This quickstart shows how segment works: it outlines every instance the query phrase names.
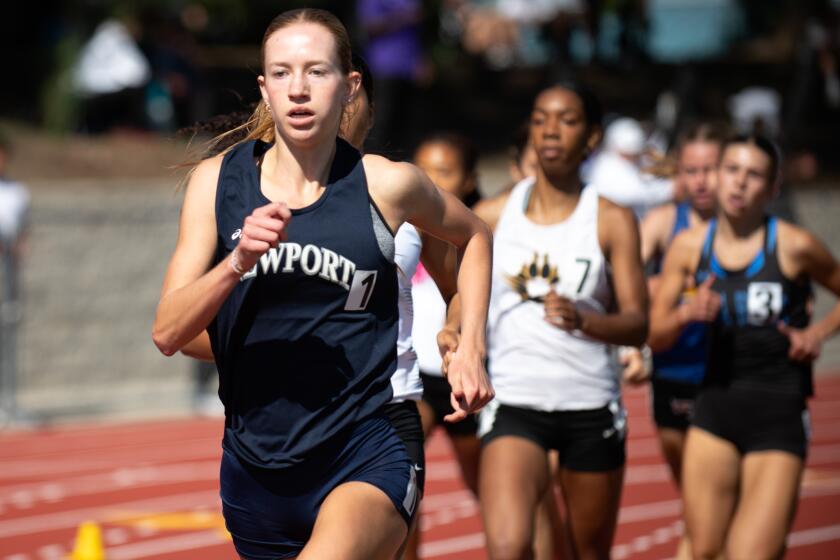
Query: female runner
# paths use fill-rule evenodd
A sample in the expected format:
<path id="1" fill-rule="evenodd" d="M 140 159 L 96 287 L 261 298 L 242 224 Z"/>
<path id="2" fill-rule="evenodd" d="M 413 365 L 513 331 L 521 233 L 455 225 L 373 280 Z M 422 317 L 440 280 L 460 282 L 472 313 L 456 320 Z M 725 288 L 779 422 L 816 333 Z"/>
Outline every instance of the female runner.
<path id="1" fill-rule="evenodd" d="M 709 124 L 702 123 L 691 127 L 678 138 L 676 149 L 676 191 L 685 193 L 686 201 L 659 206 L 647 214 L 640 227 L 643 263 L 653 264 L 653 273 L 648 282 L 651 295 L 655 294 L 658 283 L 662 257 L 677 234 L 688 228 L 707 223 L 714 216 L 715 208 L 716 171 L 724 135 L 719 128 Z M 704 323 L 691 322 L 687 320 L 681 334 L 673 347 L 653 355 L 653 374 L 651 378 L 651 389 L 653 416 L 661 449 L 675 481 L 679 488 L 685 439 L 693 410 L 694 401 L 705 371 L 706 343 Z M 692 314 L 692 306 L 700 302 L 691 297 L 696 286 L 691 282 L 685 287 L 678 312 L 689 318 Z M 690 548 L 687 539 L 682 538 L 678 547 L 677 559 L 690 558 Z"/>
<path id="2" fill-rule="evenodd" d="M 680 334 L 685 318 L 710 323 L 706 377 L 695 402 L 694 415 L 685 445 L 682 480 L 686 522 L 694 558 L 778 558 L 783 556 L 786 536 L 794 516 L 808 440 L 807 397 L 812 394 L 812 361 L 818 356 L 821 343 L 840 327 L 840 304 L 820 321 L 809 326 L 810 280 L 814 280 L 840 296 L 840 266 L 823 245 L 806 230 L 768 215 L 766 210 L 780 183 L 780 156 L 773 142 L 758 136 L 738 136 L 724 143 L 718 169 L 717 218 L 677 235 L 666 255 L 661 282 L 652 311 L 651 345 L 655 350 L 671 346 Z M 699 286 L 689 313 L 676 312 L 685 283 L 694 282 Z"/>
<path id="3" fill-rule="evenodd" d="M 529 136 L 539 160 L 537 179 L 521 181 L 507 194 L 478 204 L 475 211 L 495 229 L 493 277 L 489 334 L 489 368 L 498 397 L 479 419 L 482 442 L 479 495 L 491 559 L 531 558 L 535 512 L 549 485 L 548 450 L 558 449 L 561 483 L 574 552 L 577 558 L 608 558 L 615 528 L 625 461 L 625 413 L 620 401 L 620 374 L 611 345 L 640 345 L 647 336 L 647 295 L 640 258 L 637 226 L 632 212 L 606 201 L 580 183 L 580 163 L 596 147 L 601 135 L 599 102 L 587 91 L 575 85 L 559 85 L 543 90 L 534 101 Z"/>
<path id="4" fill-rule="evenodd" d="M 486 402 L 491 394 L 482 372 L 484 317 L 489 280 L 489 237 L 484 226 L 455 199 L 439 192 L 416 167 L 360 154 L 337 136 L 342 113 L 358 89 L 359 74 L 352 70 L 347 32 L 333 15 L 319 10 L 303 9 L 283 13 L 271 22 L 262 41 L 263 74 L 258 79 L 262 97 L 249 138 L 224 154 L 201 162 L 190 178 L 182 211 L 179 239 L 166 276 L 153 331 L 154 342 L 169 356 L 209 327 L 226 413 L 221 479 L 223 510 L 238 553 L 244 558 L 391 558 L 404 539 L 417 499 L 415 475 L 405 449 L 381 411 L 392 395 L 389 379 L 396 366 L 397 284 L 392 232 L 407 220 L 458 246 L 462 263 L 457 284 L 465 288 L 461 306 L 467 342 L 453 355 L 456 413 L 461 418 Z"/>
<path id="5" fill-rule="evenodd" d="M 715 213 L 716 170 L 720 155 L 720 146 L 724 139 L 720 131 L 710 125 L 700 124 L 686 131 L 678 141 L 676 150 L 677 166 L 675 180 L 678 185 L 677 190 L 686 194 L 687 201 L 662 206 L 652 210 L 641 224 L 642 262 L 653 262 L 655 275 L 649 285 L 652 295 L 655 291 L 662 257 L 677 234 L 686 229 L 708 223 Z M 675 479 L 679 485 L 684 438 L 689 425 L 694 398 L 705 371 L 705 330 L 702 324 L 686 322 L 680 338 L 672 348 L 654 355 L 654 369 L 652 384 L 654 418 L 663 452 Z M 691 317 L 692 306 L 697 302 L 689 296 L 695 287 L 692 280 L 685 288 L 678 312 Z"/>

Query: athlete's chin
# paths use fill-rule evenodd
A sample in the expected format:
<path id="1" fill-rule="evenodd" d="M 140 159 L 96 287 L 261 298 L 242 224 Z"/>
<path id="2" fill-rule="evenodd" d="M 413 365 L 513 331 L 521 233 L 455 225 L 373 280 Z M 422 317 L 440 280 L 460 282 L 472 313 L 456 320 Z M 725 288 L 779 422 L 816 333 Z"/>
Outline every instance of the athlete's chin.
<path id="1" fill-rule="evenodd" d="M 571 173 L 577 173 L 577 165 L 564 159 L 559 158 L 555 160 L 542 161 L 542 167 L 545 174 L 548 178 L 552 178 L 556 177 L 558 178 L 567 176 Z"/>
<path id="2" fill-rule="evenodd" d="M 291 144 L 302 147 L 309 147 L 317 144 L 322 134 L 320 134 L 320 128 L 315 124 L 311 124 L 304 127 L 290 127 L 284 130 L 284 139 Z"/>
<path id="3" fill-rule="evenodd" d="M 702 210 L 706 210 L 710 209 L 714 206 L 715 202 L 715 198 L 709 193 L 694 193 L 689 195 L 691 199 L 692 205 L 696 208 Z"/>
<path id="4" fill-rule="evenodd" d="M 722 209 L 725 216 L 732 220 L 737 220 L 742 218 L 748 214 L 748 212 L 746 208 L 735 206 L 736 207 L 724 205 Z"/>
<path id="5" fill-rule="evenodd" d="M 692 206 L 697 210 L 703 212 L 712 210 L 714 208 L 715 202 L 713 198 L 710 197 L 706 198 L 695 198 L 692 202 Z"/>

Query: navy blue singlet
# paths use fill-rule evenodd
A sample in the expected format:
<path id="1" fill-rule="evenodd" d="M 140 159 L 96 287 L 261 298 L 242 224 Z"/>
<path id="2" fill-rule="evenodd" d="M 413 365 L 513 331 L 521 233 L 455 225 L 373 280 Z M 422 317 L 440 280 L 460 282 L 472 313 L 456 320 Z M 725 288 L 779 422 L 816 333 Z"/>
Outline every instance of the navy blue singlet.
<path id="1" fill-rule="evenodd" d="M 707 351 L 706 330 L 706 325 L 702 323 L 691 323 L 683 330 L 674 346 L 665 352 L 654 353 L 654 377 L 689 384 L 699 384 L 702 380 L 705 373 L 705 364 Z M 676 206 L 676 216 L 670 239 L 672 241 L 677 234 L 690 226 L 690 216 L 691 206 L 687 203 L 682 203 Z M 700 275 L 705 278 L 705 274 Z"/>
<path id="2" fill-rule="evenodd" d="M 374 232 L 367 182 L 360 154 L 339 138 L 327 186 L 321 197 L 308 207 L 292 210 L 287 240 L 265 254 L 232 291 L 208 329 L 220 377 L 220 397 L 226 408 L 223 446 L 244 461 L 258 467 L 281 468 L 297 464 L 363 420 L 372 417 L 391 399 L 390 377 L 395 370 L 398 320 L 396 268 L 382 253 Z M 234 147 L 224 158 L 219 178 L 216 202 L 217 263 L 236 247 L 243 222 L 254 209 L 270 202 L 261 192 L 258 162 L 270 145 L 250 140 Z"/>
<path id="3" fill-rule="evenodd" d="M 709 385 L 727 386 L 805 396 L 812 395 L 812 363 L 794 362 L 788 358 L 790 344 L 787 337 L 778 331 L 777 324 L 782 321 L 795 328 L 805 328 L 809 322 L 808 302 L 812 295 L 811 283 L 807 281 L 794 281 L 784 276 L 778 262 L 776 217 L 769 216 L 765 223 L 765 241 L 761 250 L 748 267 L 741 270 L 724 269 L 718 262 L 713 249 L 717 223 L 714 219 L 710 222 L 698 269 L 712 271 L 716 276 L 712 289 L 721 294 L 721 307 L 717 320 L 710 329 L 710 350 L 705 383 Z"/>

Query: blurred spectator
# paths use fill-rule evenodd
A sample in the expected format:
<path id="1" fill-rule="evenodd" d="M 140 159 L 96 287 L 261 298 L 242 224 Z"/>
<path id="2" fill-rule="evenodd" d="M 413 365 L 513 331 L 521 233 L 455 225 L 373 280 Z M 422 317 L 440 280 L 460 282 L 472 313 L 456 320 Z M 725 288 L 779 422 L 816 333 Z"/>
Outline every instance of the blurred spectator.
<path id="1" fill-rule="evenodd" d="M 23 185 L 7 178 L 6 167 L 11 148 L 8 140 L 0 135 L 0 259 L 0 276 L 2 280 L 2 291 L 0 291 L 0 413 L 7 418 L 17 418 L 16 396 L 17 380 L 17 331 L 21 318 L 21 309 L 19 285 L 21 258 L 24 252 L 29 211 L 29 193 Z"/>
<path id="2" fill-rule="evenodd" d="M 193 36 L 185 26 L 191 25 L 191 31 L 201 31 L 207 24 L 207 15 L 201 6 L 191 5 L 192 10 L 185 10 L 177 17 L 165 14 L 158 10 L 146 10 L 141 17 L 143 33 L 140 47 L 150 62 L 151 78 L 145 90 L 145 108 L 148 124 L 153 130 L 172 131 L 206 119 L 210 113 L 207 86 L 201 66 L 198 62 L 197 46 Z"/>
<path id="3" fill-rule="evenodd" d="M 4 280 L 3 301 L 8 301 L 9 294 L 17 294 L 17 287 L 14 274 L 10 274 L 10 266 L 13 262 L 15 266 L 24 253 L 28 220 L 30 196 L 27 189 L 20 183 L 7 178 L 7 165 L 11 150 L 10 142 L 4 137 L 0 135 L 0 252 L 3 256 L 4 269 L 3 274 Z"/>
<path id="4" fill-rule="evenodd" d="M 765 87 L 749 87 L 732 96 L 729 100 L 728 106 L 734 129 L 740 134 L 758 134 L 774 139 L 779 139 L 780 131 L 782 102 L 781 95 L 775 90 Z"/>
<path id="5" fill-rule="evenodd" d="M 76 92 L 83 98 L 83 128 L 89 133 L 101 133 L 115 127 L 142 128 L 144 124 L 144 88 L 151 76 L 150 65 L 138 47 L 128 27 L 122 22 L 111 19 L 100 24 L 82 49 L 74 70 L 74 83 Z"/>
<path id="6" fill-rule="evenodd" d="M 641 167 L 646 148 L 646 140 L 644 132 L 640 124 L 632 118 L 618 118 L 606 128 L 602 150 L 595 157 L 588 175 L 588 182 L 602 196 L 617 204 L 630 208 L 640 220 L 650 209 L 673 199 L 675 195 L 673 181 L 660 179 L 643 172 Z"/>
<path id="7" fill-rule="evenodd" d="M 444 3 L 444 15 L 442 19 L 449 34 L 458 36 L 465 50 L 472 54 L 483 56 L 490 67 L 496 69 L 527 66 L 540 66 L 558 62 L 561 69 L 569 63 L 570 37 L 573 30 L 583 30 L 587 47 L 577 48 L 591 53 L 594 43 L 592 22 L 597 21 L 597 10 L 598 0 L 451 0 Z M 557 75 L 563 75 L 565 71 L 558 71 Z"/>
<path id="8" fill-rule="evenodd" d="M 421 36 L 421 24 L 423 20 L 422 2 L 418 0 L 358 0 L 356 7 L 359 26 L 366 35 L 365 58 L 375 78 L 376 102 L 376 120 L 368 141 L 369 148 L 373 151 L 405 155 L 410 139 L 407 134 L 412 127 L 412 108 L 415 92 L 415 84 L 428 78 L 428 66 L 424 63 Z"/>
<path id="9" fill-rule="evenodd" d="M 815 119 L 831 126 L 831 119 L 824 118 L 840 110 L 840 80 L 838 76 L 837 57 L 840 46 L 840 1 L 814 0 L 808 3 L 812 10 L 796 19 L 788 15 L 787 20 L 798 20 L 792 40 L 795 50 L 793 57 L 793 74 L 786 87 L 784 98 L 784 115 L 781 144 L 788 153 L 787 175 L 793 182 L 813 180 L 819 172 L 820 163 L 812 142 Z M 825 162 L 834 155 L 833 147 L 821 154 Z"/>

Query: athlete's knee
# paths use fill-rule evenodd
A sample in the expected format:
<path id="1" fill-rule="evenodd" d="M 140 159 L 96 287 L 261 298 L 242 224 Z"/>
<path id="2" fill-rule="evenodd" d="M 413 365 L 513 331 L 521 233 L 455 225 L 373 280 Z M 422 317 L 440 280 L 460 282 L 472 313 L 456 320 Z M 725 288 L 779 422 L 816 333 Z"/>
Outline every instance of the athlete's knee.
<path id="1" fill-rule="evenodd" d="M 753 538 L 742 538 L 730 539 L 726 546 L 726 556 L 727 560 L 776 560 L 782 558 L 784 554 L 784 541 L 772 538 L 765 538 L 757 535 Z"/>
<path id="2" fill-rule="evenodd" d="M 574 543 L 575 557 L 578 560 L 609 560 L 611 556 L 612 539 L 606 538 Z"/>
<path id="3" fill-rule="evenodd" d="M 488 534 L 487 541 L 487 545 L 488 555 L 491 560 L 530 560 L 533 558 L 532 539 L 522 531 L 497 531 Z"/>
<path id="4" fill-rule="evenodd" d="M 690 543 L 691 552 L 693 560 L 716 560 L 721 557 L 722 557 L 723 549 L 722 543 L 718 543 L 705 539 L 693 537 Z"/>

